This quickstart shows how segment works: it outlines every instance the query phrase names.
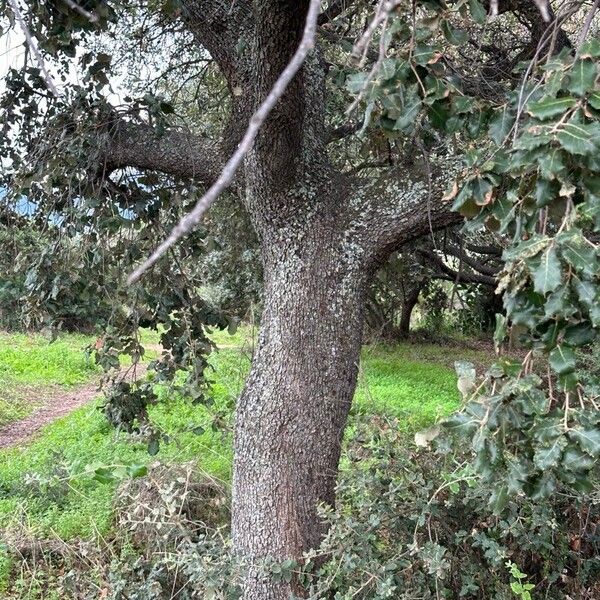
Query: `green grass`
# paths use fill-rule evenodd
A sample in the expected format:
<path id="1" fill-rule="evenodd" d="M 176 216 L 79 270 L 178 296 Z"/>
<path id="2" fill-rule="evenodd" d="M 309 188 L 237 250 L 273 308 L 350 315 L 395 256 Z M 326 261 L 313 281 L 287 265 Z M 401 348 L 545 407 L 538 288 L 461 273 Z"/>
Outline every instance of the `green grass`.
<path id="1" fill-rule="evenodd" d="M 22 524 L 42 535 L 56 534 L 65 539 L 76 536 L 91 537 L 97 532 L 104 534 L 110 529 L 113 498 L 116 484 L 99 482 L 84 475 L 85 466 L 89 464 L 117 465 L 150 464 L 158 460 L 166 463 L 195 461 L 199 468 L 226 482 L 230 480 L 232 451 L 230 435 L 211 429 L 214 415 L 219 413 L 230 414 L 232 402 L 242 385 L 249 361 L 234 350 L 224 350 L 210 359 L 220 375 L 213 388 L 214 406 L 209 410 L 201 405 L 194 405 L 163 388 L 161 392 L 164 401 L 150 409 L 151 420 L 173 439 L 171 443 L 162 443 L 158 457 L 148 456 L 146 444 L 125 433 L 117 433 L 109 426 L 96 403 L 79 409 L 45 428 L 43 434 L 27 446 L 0 452 L 0 528 Z M 206 431 L 200 436 L 191 430 L 202 426 Z"/>
<path id="2" fill-rule="evenodd" d="M 55 386 L 70 387 L 87 382 L 98 370 L 91 359 L 82 351 L 93 342 L 95 337 L 75 334 L 63 334 L 54 342 L 41 335 L 10 334 L 0 332 L 0 427 L 6 424 L 25 417 L 39 404 L 39 396 Z M 214 331 L 210 336 L 218 346 L 249 346 L 253 331 L 247 326 L 240 326 L 232 337 L 225 331 Z M 155 346 L 159 343 L 159 332 L 142 329 L 140 337 L 143 344 Z M 145 354 L 145 360 L 151 360 L 159 357 L 161 353 L 151 346 Z M 130 357 L 126 356 L 121 358 L 123 366 L 131 363 Z"/>
<path id="3" fill-rule="evenodd" d="M 233 334 L 231 334 L 226 330 L 221 331 L 216 329 L 211 332 L 209 336 L 216 345 L 220 347 L 233 347 L 250 348 L 253 343 L 253 338 L 255 338 L 257 334 L 257 329 L 249 325 L 243 324 L 238 325 L 238 326 Z"/>
<path id="4" fill-rule="evenodd" d="M 25 416 L 36 406 L 38 397 L 46 388 L 54 386 L 72 386 L 88 381 L 97 369 L 83 351 L 92 339 L 87 336 L 68 334 L 51 343 L 45 336 L 0 333 L 0 426 Z"/>
<path id="5" fill-rule="evenodd" d="M 399 418 L 402 429 L 408 433 L 412 433 L 430 425 L 438 419 L 449 414 L 456 409 L 460 401 L 453 364 L 456 359 L 465 360 L 477 363 L 486 363 L 489 359 L 485 353 L 461 347 L 447 347 L 424 343 L 414 343 L 405 342 L 392 346 L 368 346 L 363 349 L 357 389 L 353 405 L 353 413 L 366 415 L 376 413 Z"/>
<path id="6" fill-rule="evenodd" d="M 171 442 L 162 444 L 158 457 L 149 457 L 145 443 L 111 429 L 95 405 L 84 407 L 45 428 L 42 434 L 28 446 L 0 452 L 0 528 L 22 523 L 40 535 L 56 534 L 65 539 L 77 536 L 89 537 L 97 533 L 106 534 L 111 526 L 113 500 L 116 483 L 103 484 L 84 475 L 85 466 L 92 463 L 109 465 L 164 463 L 195 461 L 199 468 L 227 483 L 230 479 L 232 452 L 230 434 L 213 430 L 211 426 L 215 417 L 230 423 L 233 404 L 241 389 L 249 366 L 248 351 L 227 347 L 247 345 L 252 333 L 244 327 L 231 339 L 220 333 L 213 338 L 223 349 L 211 356 L 214 405 L 211 409 L 185 401 L 165 387 L 161 391 L 164 401 L 151 409 L 151 419 L 171 437 Z M 439 348 L 426 344 L 402 344 L 394 347 L 368 347 L 364 349 L 353 415 L 383 414 L 398 417 L 407 435 L 432 423 L 438 418 L 451 412 L 460 402 L 451 363 L 457 358 L 485 362 L 485 354 L 455 348 Z M 190 430 L 199 426 L 205 429 L 199 436 Z"/>

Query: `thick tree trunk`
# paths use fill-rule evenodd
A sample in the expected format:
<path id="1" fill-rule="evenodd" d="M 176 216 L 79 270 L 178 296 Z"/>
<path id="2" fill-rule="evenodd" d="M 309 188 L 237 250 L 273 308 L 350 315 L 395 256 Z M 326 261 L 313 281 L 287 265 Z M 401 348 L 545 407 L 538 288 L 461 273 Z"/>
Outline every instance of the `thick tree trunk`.
<path id="1" fill-rule="evenodd" d="M 318 547 L 324 531 L 315 511 L 320 502 L 332 504 L 343 432 L 355 388 L 360 350 L 366 277 L 343 234 L 312 227 L 302 235 L 293 234 L 287 239 L 263 241 L 265 269 L 264 309 L 258 345 L 251 372 L 237 407 L 233 490 L 233 536 L 235 552 L 255 565 L 267 557 L 280 561 L 288 558 L 297 559 L 308 549 Z M 244 588 L 244 600 L 280 600 L 299 593 L 295 583 L 275 582 L 258 567 L 248 567 Z"/>

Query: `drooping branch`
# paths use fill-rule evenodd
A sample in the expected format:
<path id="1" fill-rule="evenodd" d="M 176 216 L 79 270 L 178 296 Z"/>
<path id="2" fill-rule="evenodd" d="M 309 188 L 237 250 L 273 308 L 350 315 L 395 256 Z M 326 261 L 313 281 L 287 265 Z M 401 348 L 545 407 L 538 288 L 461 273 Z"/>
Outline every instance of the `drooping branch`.
<path id="1" fill-rule="evenodd" d="M 54 81 L 47 68 L 44 60 L 41 54 L 37 44 L 34 40 L 32 35 L 27 25 L 16 0 L 7 0 L 11 8 L 15 18 L 19 25 L 26 40 L 28 46 L 35 58 L 46 85 L 54 97 L 58 99 L 60 95 Z"/>

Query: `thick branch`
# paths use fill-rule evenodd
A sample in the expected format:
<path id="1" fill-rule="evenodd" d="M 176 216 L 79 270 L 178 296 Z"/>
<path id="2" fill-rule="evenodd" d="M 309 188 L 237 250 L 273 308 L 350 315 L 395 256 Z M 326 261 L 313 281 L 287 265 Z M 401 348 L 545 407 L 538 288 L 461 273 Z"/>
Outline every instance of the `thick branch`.
<path id="1" fill-rule="evenodd" d="M 477 272 L 491 277 L 495 277 L 501 269 L 498 267 L 490 266 L 485 264 L 473 257 L 469 255 L 459 248 L 454 246 L 448 245 L 446 251 L 454 256 Z"/>
<path id="2" fill-rule="evenodd" d="M 155 170 L 175 176 L 189 178 L 207 184 L 214 182 L 218 176 L 224 163 L 220 154 L 218 144 L 184 130 L 169 130 L 159 136 L 150 125 L 119 121 L 112 128 L 107 138 L 103 153 L 105 164 L 105 170 L 109 172 L 119 168 L 130 167 Z"/>
<path id="3" fill-rule="evenodd" d="M 480 245 L 467 242 L 466 241 L 465 245 L 467 249 L 478 254 L 483 254 L 490 255 L 499 259 L 502 254 L 502 248 L 498 246 L 488 245 Z"/>
<path id="4" fill-rule="evenodd" d="M 431 153 L 427 165 L 412 165 L 412 169 L 395 169 L 380 178 L 359 188 L 355 197 L 350 200 L 352 208 L 358 211 L 356 219 L 362 244 L 376 264 L 394 250 L 409 242 L 452 224 L 459 223 L 464 219 L 458 214 L 450 210 L 452 201 L 444 196 L 447 189 L 458 173 L 460 162 L 453 157 L 438 157 Z"/>

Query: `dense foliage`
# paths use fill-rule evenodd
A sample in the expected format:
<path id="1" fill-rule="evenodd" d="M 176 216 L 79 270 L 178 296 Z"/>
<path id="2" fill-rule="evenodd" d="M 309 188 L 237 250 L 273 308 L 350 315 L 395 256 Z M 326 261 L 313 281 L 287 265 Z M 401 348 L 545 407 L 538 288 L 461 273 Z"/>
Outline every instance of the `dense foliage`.
<path id="1" fill-rule="evenodd" d="M 485 227 L 506 239 L 498 290 L 504 293 L 505 316 L 499 315 L 495 338 L 500 346 L 508 334 L 531 351 L 523 362 L 503 359 L 493 366 L 482 383 L 477 384 L 473 375 L 463 376 L 467 406 L 446 425 L 472 439 L 477 472 L 496 487 L 491 502 L 500 513 L 511 495 L 524 492 L 536 499 L 554 494 L 560 482 L 581 490 L 589 489 L 588 475 L 600 454 L 600 414 L 597 403 L 600 372 L 583 381 L 577 377 L 577 348 L 588 353 L 600 326 L 600 256 L 598 250 L 600 226 L 600 190 L 598 183 L 600 140 L 600 103 L 598 99 L 600 44 L 596 38 L 581 42 L 576 52 L 559 36 L 543 36 L 535 45 L 531 61 L 512 60 L 513 72 L 505 72 L 487 94 L 475 94 L 471 79 L 460 74 L 460 54 L 453 50 L 472 36 L 473 21 L 484 25 L 487 15 L 476 0 L 434 10 L 416 12 L 416 18 L 399 11 L 384 21 L 379 56 L 370 72 L 357 74 L 350 79 L 350 89 L 366 99 L 366 124 L 382 129 L 391 139 L 408 134 L 421 137 L 431 145 L 441 138 L 446 152 L 452 144 L 464 148 L 464 171 L 447 196 L 454 199 L 454 207 L 469 219 L 469 230 Z M 571 13 L 557 19 L 558 27 Z"/>

